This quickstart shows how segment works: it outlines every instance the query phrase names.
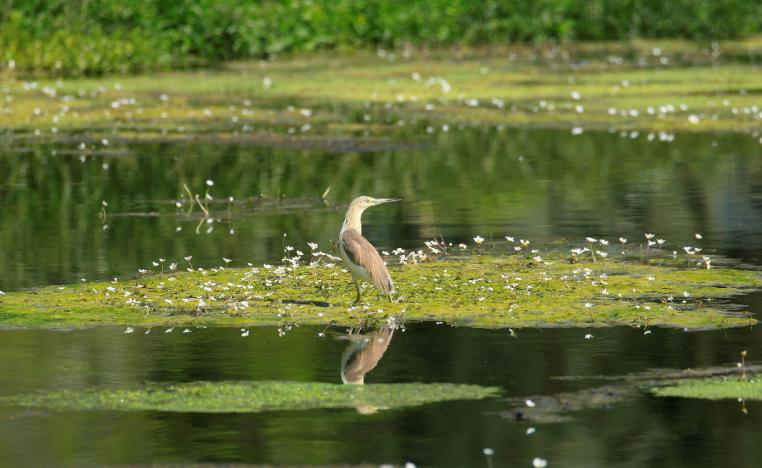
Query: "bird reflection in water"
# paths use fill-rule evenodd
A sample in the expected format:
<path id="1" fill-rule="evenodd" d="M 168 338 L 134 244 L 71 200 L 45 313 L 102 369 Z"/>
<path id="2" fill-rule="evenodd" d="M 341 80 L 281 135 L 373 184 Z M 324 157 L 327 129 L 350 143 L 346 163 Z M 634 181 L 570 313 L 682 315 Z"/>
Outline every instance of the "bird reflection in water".
<path id="1" fill-rule="evenodd" d="M 341 364 L 341 379 L 344 384 L 362 385 L 366 374 L 375 368 L 389 346 L 395 329 L 395 324 L 384 324 L 366 333 L 362 333 L 362 327 L 358 327 L 356 331 L 351 329 L 348 338 L 350 343 L 343 353 Z"/>

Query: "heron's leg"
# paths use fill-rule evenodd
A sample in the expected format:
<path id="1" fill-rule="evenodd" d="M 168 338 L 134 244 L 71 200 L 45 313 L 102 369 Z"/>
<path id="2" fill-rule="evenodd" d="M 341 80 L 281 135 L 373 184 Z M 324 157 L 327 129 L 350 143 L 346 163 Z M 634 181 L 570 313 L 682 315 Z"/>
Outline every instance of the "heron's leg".
<path id="1" fill-rule="evenodd" d="M 360 287 L 358 281 L 353 278 L 353 282 L 355 286 L 357 295 L 355 300 L 352 305 L 354 306 L 355 305 L 360 301 L 361 295 Z"/>

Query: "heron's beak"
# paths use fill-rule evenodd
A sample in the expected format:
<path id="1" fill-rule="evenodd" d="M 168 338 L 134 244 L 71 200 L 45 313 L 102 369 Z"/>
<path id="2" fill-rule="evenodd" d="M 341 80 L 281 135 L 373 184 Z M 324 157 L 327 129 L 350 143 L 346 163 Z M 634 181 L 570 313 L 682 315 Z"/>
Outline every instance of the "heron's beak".
<path id="1" fill-rule="evenodd" d="M 384 204 L 382 203 L 397 202 L 401 200 L 402 199 L 386 198 L 381 198 L 379 199 L 375 199 L 375 205 Z"/>

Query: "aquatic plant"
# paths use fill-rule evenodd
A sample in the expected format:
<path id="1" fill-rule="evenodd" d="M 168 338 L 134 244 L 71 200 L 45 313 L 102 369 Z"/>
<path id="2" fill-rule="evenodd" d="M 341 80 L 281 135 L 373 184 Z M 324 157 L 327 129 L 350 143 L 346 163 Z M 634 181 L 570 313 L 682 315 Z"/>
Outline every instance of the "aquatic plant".
<path id="1" fill-rule="evenodd" d="M 350 307 L 353 287 L 341 271 L 335 256 L 315 250 L 305 255 L 286 256 L 283 264 L 232 268 L 224 266 L 163 274 L 142 268 L 135 279 L 53 286 L 30 291 L 10 292 L 0 297 L 0 327 L 71 327 L 117 324 L 135 327 L 211 325 L 236 326 L 275 324 L 351 324 L 366 318 L 406 321 L 444 321 L 459 325 L 514 328 L 532 326 L 596 327 L 610 325 L 625 325 L 641 327 L 665 326 L 695 329 L 741 326 L 756 323 L 754 317 L 736 310 L 722 300 L 762 286 L 762 272 L 725 267 L 705 268 L 683 266 L 681 261 L 661 258 L 652 264 L 624 258 L 610 259 L 604 263 L 571 262 L 562 252 L 548 251 L 540 258 L 535 248 L 534 259 L 516 255 L 432 256 L 417 251 L 386 257 L 399 292 L 394 303 L 384 303 L 367 293 L 365 303 Z"/>
<path id="2" fill-rule="evenodd" d="M 692 398 L 716 400 L 723 399 L 754 400 L 762 400 L 762 380 L 757 376 L 748 379 L 744 377 L 718 377 L 703 379 L 689 379 L 677 381 L 665 386 L 656 386 L 650 391 L 658 397 L 669 397 Z"/>
<path id="3" fill-rule="evenodd" d="M 153 411 L 207 413 L 250 413 L 279 410 L 298 410 L 318 408 L 353 408 L 362 413 L 370 413 L 383 409 L 391 409 L 444 401 L 487 398 L 496 396 L 500 393 L 497 388 L 463 384 L 427 383 L 349 385 L 314 382 L 255 381 L 251 382 L 196 382 L 172 384 L 152 384 L 141 388 L 127 389 L 105 389 L 69 390 L 0 397 L 0 404 L 42 409 L 88 411 Z"/>

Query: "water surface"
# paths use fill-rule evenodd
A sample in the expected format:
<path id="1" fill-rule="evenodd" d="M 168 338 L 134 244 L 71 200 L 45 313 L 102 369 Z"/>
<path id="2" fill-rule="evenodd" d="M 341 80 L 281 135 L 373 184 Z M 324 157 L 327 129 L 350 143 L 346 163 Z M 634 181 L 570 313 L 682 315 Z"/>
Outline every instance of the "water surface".
<path id="1" fill-rule="evenodd" d="M 666 239 L 668 249 L 690 245 L 762 266 L 762 145 L 746 135 L 680 134 L 670 143 L 642 135 L 590 131 L 578 136 L 558 130 L 480 130 L 464 129 L 384 152 L 335 152 L 192 143 L 112 143 L 109 155 L 81 154 L 77 144 L 38 145 L 14 142 L 0 148 L 0 291 L 90 279 L 131 276 L 160 258 L 181 263 L 190 255 L 194 266 L 219 265 L 224 256 L 235 264 L 277 262 L 287 244 L 306 250 L 310 240 L 326 250 L 338 231 L 347 201 L 359 194 L 402 197 L 404 202 L 367 211 L 365 234 L 380 248 L 417 247 L 435 235 L 458 244 L 480 234 L 491 242 L 508 234 L 540 244 L 544 241 L 580 242 L 585 237 L 628 237 L 636 245 L 647 231 Z M 694 368 L 734 363 L 743 349 L 754 359 L 762 354 L 759 328 L 693 333 L 655 328 L 648 336 L 638 329 L 517 330 L 516 339 L 509 332 L 409 323 L 405 332 L 398 331 L 377 367 L 366 376 L 367 383 L 442 382 L 500 386 L 504 396 L 485 400 L 441 403 L 364 415 L 352 410 L 277 411 L 258 414 L 177 414 L 162 412 L 51 412 L 0 408 L 0 465 L 30 466 L 211 462 L 349 464 L 410 462 L 441 466 L 487 466 L 482 449 L 494 448 L 494 466 L 530 466 L 533 457 L 547 458 L 552 466 L 753 466 L 762 455 L 762 407 L 750 402 L 745 416 L 738 402 L 660 399 L 644 394 L 600 408 L 569 413 L 570 420 L 546 424 L 514 421 L 511 398 L 574 392 L 606 383 L 593 377 L 620 375 L 659 367 Z M 68 331 L 0 330 L 0 395 L 67 389 L 135 387 L 146 383 L 236 380 L 284 380 L 339 383 L 344 330 L 298 327 L 280 337 L 274 328 L 256 329 L 245 339 L 238 329 L 151 330 L 125 334 L 122 327 Z M 198 207 L 189 215 L 183 185 L 212 196 L 212 221 L 200 223 Z M 754 315 L 762 310 L 760 294 L 743 298 Z"/>
<path id="2" fill-rule="evenodd" d="M 82 155 L 75 145 L 8 145 L 0 151 L 0 214 L 0 242 L 9 248 L 0 249 L 0 290 L 134 274 L 161 258 L 185 264 L 182 257 L 192 255 L 194 266 L 219 265 L 223 256 L 239 265 L 279 261 L 285 245 L 307 250 L 306 242 L 317 242 L 326 250 L 337 235 L 348 200 L 359 194 L 402 197 L 403 203 L 376 208 L 365 214 L 366 235 L 380 248 L 420 247 L 423 241 L 438 236 L 455 243 L 470 241 L 476 235 L 497 240 L 508 234 L 533 240 L 582 242 L 585 236 L 605 237 L 612 241 L 622 235 L 637 243 L 649 231 L 667 240 L 666 248 L 679 250 L 683 245 L 696 245 L 758 264 L 762 263 L 762 145 L 748 135 L 678 134 L 671 143 L 605 132 L 587 132 L 577 137 L 560 130 L 480 130 L 464 129 L 389 152 L 333 152 L 194 143 L 112 143 L 108 155 Z M 212 223 L 199 225 L 200 208 L 187 217 L 188 203 L 177 209 L 174 203 L 184 196 L 183 184 L 203 196 L 207 190 L 214 197 Z M 106 222 L 99 218 L 103 200 L 108 203 Z M 693 237 L 698 231 L 704 238 L 698 245 Z M 326 204 L 319 198 L 330 187 Z"/>
<path id="3" fill-rule="evenodd" d="M 0 408 L 0 458 L 9 466 L 202 462 L 293 463 L 401 463 L 409 461 L 428 466 L 486 466 L 482 450 L 493 447 L 497 466 L 528 466 L 536 455 L 547 459 L 555 466 L 674 466 L 715 466 L 727 463 L 750 467 L 758 459 L 762 434 L 762 406 L 755 402 L 746 403 L 749 414 L 743 414 L 739 403 L 656 398 L 643 393 L 603 408 L 565 413 L 571 419 L 555 423 L 519 422 L 504 413 L 516 407 L 511 398 L 573 392 L 610 383 L 594 377 L 645 371 L 656 367 L 695 368 L 735 362 L 739 349 L 748 349 L 751 355 L 762 355 L 762 341 L 758 328 L 696 333 L 656 329 L 649 336 L 630 328 L 593 330 L 593 339 L 585 339 L 586 330 L 519 330 L 515 339 L 506 331 L 481 330 L 428 324 L 407 326 L 404 332 L 398 330 L 378 366 L 366 375 L 366 383 L 423 382 L 469 383 L 502 387 L 504 396 L 485 400 L 439 403 L 366 415 L 351 409 L 265 412 L 260 414 L 187 414 L 156 412 L 56 412 Z M 245 339 L 237 329 L 193 329 L 191 334 L 154 329 L 147 336 L 141 328 L 127 335 L 122 328 L 113 327 L 66 332 L 40 331 L 0 331 L 0 366 L 4 375 L 0 396 L 44 390 L 135 387 L 148 382 L 175 382 L 238 380 L 281 380 L 340 383 L 339 369 L 346 341 L 334 339 L 345 331 L 331 328 L 321 339 L 323 328 L 299 327 L 280 337 L 275 328 L 256 329 Z M 573 380 L 556 379 L 565 376 L 587 377 Z M 756 297 L 754 307 L 759 310 L 762 298 Z"/>

